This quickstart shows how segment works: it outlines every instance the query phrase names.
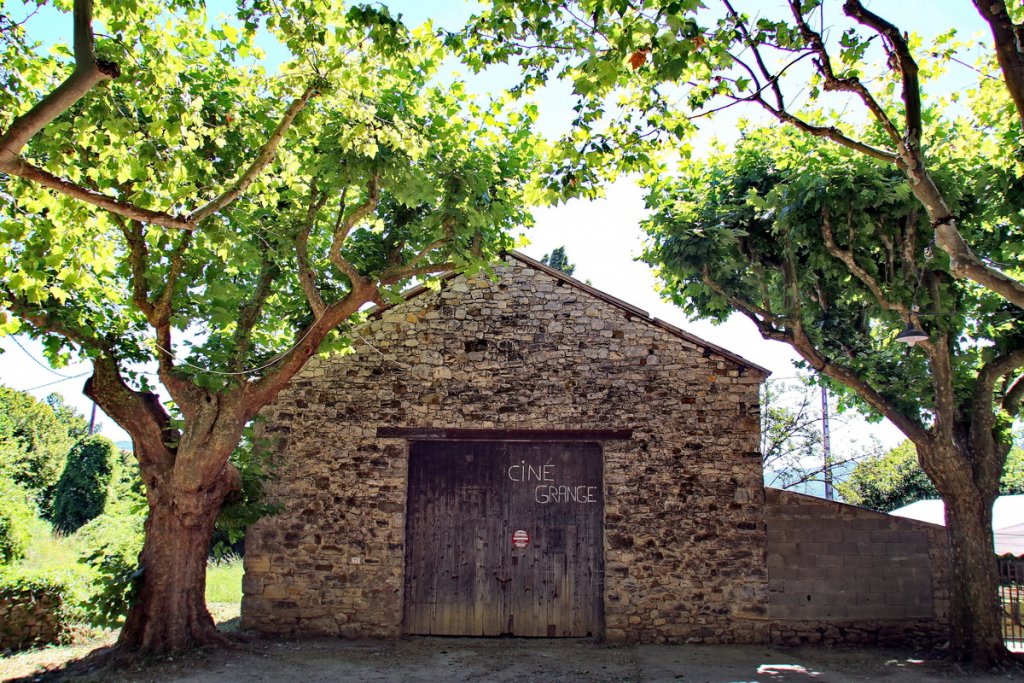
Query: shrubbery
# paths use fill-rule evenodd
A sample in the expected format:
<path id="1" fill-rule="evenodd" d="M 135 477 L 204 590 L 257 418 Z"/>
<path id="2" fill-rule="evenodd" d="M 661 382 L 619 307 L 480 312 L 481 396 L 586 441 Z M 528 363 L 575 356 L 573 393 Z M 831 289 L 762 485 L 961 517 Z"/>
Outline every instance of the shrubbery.
<path id="1" fill-rule="evenodd" d="M 97 517 L 80 529 L 79 535 L 88 550 L 81 559 L 94 571 L 93 591 L 89 603 L 84 606 L 85 617 L 95 626 L 113 627 L 120 626 L 141 584 L 142 570 L 139 564 L 139 555 L 142 549 L 145 517 L 139 514 L 104 514 Z"/>
<path id="2" fill-rule="evenodd" d="M 12 479 L 29 493 L 44 516 L 49 514 L 52 491 L 60 475 L 65 458 L 76 441 L 87 435 L 87 424 L 79 414 L 65 404 L 59 395 L 53 394 L 45 401 L 41 401 L 24 392 L 17 391 L 0 385 L 0 476 Z"/>
<path id="3" fill-rule="evenodd" d="M 120 458 L 118 450 L 112 441 L 103 436 L 91 436 L 77 442 L 69 453 L 53 494 L 52 520 L 55 530 L 64 533 L 71 533 L 102 513 L 107 500 L 113 474 Z"/>
<path id="4" fill-rule="evenodd" d="M 26 491 L 9 479 L 0 477 L 0 548 L 0 564 L 8 565 L 24 557 L 31 535 L 31 529 L 36 511 L 30 496 Z"/>

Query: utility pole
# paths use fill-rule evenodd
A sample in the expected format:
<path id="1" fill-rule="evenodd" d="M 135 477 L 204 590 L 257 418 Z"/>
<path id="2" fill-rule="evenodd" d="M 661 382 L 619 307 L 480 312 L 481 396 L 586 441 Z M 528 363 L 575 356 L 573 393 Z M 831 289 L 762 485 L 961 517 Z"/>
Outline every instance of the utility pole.
<path id="1" fill-rule="evenodd" d="M 830 446 L 830 434 L 828 400 L 827 390 L 825 386 L 821 386 L 821 392 L 822 414 L 822 440 L 824 465 L 823 470 L 825 490 L 825 498 L 828 500 L 834 500 L 832 481 L 831 457 Z"/>
<path id="2" fill-rule="evenodd" d="M 95 422 L 96 416 L 96 411 L 97 407 L 94 401 L 91 410 L 91 415 L 89 425 L 89 436 L 92 436 L 94 433 Z"/>

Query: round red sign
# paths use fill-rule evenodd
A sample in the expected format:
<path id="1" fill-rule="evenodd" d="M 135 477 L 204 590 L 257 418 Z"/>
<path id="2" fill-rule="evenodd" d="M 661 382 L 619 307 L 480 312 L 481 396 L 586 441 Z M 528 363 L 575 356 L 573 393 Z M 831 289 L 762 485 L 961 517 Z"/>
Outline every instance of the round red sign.
<path id="1" fill-rule="evenodd" d="M 520 529 L 515 531 L 512 536 L 512 543 L 515 548 L 524 548 L 528 546 L 530 541 L 529 534 L 524 530 Z"/>

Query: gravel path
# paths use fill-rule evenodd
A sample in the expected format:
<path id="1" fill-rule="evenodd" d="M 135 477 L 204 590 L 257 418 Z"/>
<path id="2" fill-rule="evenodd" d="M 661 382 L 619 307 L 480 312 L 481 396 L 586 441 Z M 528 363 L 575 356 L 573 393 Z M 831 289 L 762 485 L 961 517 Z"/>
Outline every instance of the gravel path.
<path id="1" fill-rule="evenodd" d="M 199 652 L 146 664 L 129 670 L 84 672 L 81 667 L 45 680 L 134 682 L 229 683 L 358 681 L 388 683 L 435 683 L 441 681 L 477 681 L 491 683 L 571 682 L 608 683 L 670 682 L 705 683 L 892 681 L 991 681 L 1024 680 L 1023 673 L 969 674 L 945 662 L 918 657 L 909 652 L 869 649 L 796 648 L 784 649 L 762 646 L 667 646 L 649 645 L 617 646 L 577 640 L 475 639 L 409 638 L 391 641 L 304 640 L 300 641 L 254 641 L 232 651 Z"/>

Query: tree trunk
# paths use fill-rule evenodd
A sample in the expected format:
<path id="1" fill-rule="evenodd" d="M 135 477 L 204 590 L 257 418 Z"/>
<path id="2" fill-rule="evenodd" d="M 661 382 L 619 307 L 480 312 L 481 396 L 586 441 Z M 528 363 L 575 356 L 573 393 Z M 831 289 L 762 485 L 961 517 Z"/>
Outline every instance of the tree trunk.
<path id="1" fill-rule="evenodd" d="M 205 582 L 208 553 L 215 522 L 224 499 L 235 483 L 234 468 L 225 463 L 225 468 L 216 479 L 198 490 L 188 490 L 178 482 L 189 477 L 175 476 L 174 470 L 152 483 L 147 481 L 149 512 L 145 526 L 145 539 L 140 561 L 143 571 L 141 590 L 128 614 L 118 642 L 119 648 L 127 652 L 160 653 L 224 642 L 205 604 Z"/>
<path id="2" fill-rule="evenodd" d="M 989 667 L 1006 663 L 1010 656 L 1003 642 L 999 613 L 998 592 L 998 575 L 993 543 L 992 520 L 992 501 L 984 499 L 972 490 L 953 496 L 944 495 L 946 523 L 951 555 L 951 645 L 953 655 L 963 661 L 970 661 L 982 667 Z"/>

